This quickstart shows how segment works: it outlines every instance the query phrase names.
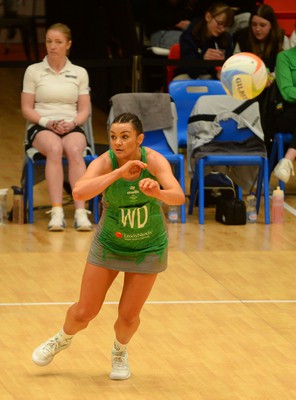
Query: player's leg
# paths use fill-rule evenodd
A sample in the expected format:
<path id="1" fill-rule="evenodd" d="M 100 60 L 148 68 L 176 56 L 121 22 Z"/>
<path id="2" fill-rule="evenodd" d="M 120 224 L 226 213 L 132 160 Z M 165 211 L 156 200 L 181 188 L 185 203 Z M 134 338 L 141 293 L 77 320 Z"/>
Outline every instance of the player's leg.
<path id="1" fill-rule="evenodd" d="M 63 328 L 66 333 L 70 335 L 73 335 L 79 331 L 87 327 L 88 323 L 98 314 L 104 301 L 106 295 L 109 288 L 120 271 L 112 270 L 86 263 L 81 285 L 80 297 L 78 302 L 72 305 L 68 310 Z"/>
<path id="2" fill-rule="evenodd" d="M 139 327 L 140 321 L 140 314 L 144 304 L 148 297 L 154 284 L 157 274 L 144 274 L 126 273 L 124 283 L 123 289 L 118 309 L 118 317 L 114 325 L 115 335 L 114 346 L 112 352 L 112 369 L 110 375 L 110 379 L 128 379 L 130 376 L 130 371 L 128 361 L 127 345 L 130 340 Z"/>
<path id="3" fill-rule="evenodd" d="M 49 364 L 56 354 L 70 346 L 74 334 L 85 328 L 88 324 L 99 312 L 103 303 L 107 292 L 110 286 L 118 274 L 118 271 L 113 271 L 87 263 L 84 272 L 82 280 L 80 296 L 79 301 L 71 306 L 68 310 L 63 328 L 55 335 L 42 344 L 34 350 L 32 357 L 33 362 L 41 366 Z"/>

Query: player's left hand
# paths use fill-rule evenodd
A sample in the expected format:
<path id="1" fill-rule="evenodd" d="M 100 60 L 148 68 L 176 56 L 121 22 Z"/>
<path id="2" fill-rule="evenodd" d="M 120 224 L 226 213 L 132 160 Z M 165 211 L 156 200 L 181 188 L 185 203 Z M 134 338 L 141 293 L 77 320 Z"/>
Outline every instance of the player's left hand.
<path id="1" fill-rule="evenodd" d="M 142 179 L 139 183 L 139 187 L 142 192 L 147 195 L 153 197 L 159 197 L 160 193 L 160 187 L 158 182 L 150 178 L 144 178 L 146 179 Z"/>

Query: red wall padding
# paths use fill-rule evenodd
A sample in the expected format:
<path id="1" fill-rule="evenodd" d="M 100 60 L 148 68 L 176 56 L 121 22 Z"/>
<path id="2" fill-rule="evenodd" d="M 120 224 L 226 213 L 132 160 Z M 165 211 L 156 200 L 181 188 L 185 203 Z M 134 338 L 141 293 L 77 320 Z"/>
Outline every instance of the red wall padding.
<path id="1" fill-rule="evenodd" d="M 290 36 L 295 26 L 296 18 L 296 0 L 265 0 L 264 3 L 269 5 L 272 6 L 276 13 L 280 25 L 285 31 L 287 36 Z"/>

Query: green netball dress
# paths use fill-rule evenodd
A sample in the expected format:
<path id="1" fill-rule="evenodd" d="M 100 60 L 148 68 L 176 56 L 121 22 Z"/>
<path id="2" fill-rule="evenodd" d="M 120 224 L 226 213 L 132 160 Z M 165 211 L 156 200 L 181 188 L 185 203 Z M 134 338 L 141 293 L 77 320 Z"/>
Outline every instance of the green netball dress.
<path id="1" fill-rule="evenodd" d="M 167 249 L 168 241 L 165 217 L 160 203 L 157 199 L 145 195 L 139 188 L 139 181 L 145 178 L 157 179 L 147 169 L 142 171 L 137 180 L 129 181 L 121 178 L 109 186 L 103 193 L 103 210 L 88 256 L 88 261 L 92 264 L 105 267 L 111 269 L 129 272 L 156 273 L 163 271 L 167 266 Z M 118 168 L 116 157 L 113 151 L 109 149 L 109 155 L 112 162 L 113 170 Z M 142 161 L 147 163 L 145 147 L 141 147 L 141 151 Z"/>

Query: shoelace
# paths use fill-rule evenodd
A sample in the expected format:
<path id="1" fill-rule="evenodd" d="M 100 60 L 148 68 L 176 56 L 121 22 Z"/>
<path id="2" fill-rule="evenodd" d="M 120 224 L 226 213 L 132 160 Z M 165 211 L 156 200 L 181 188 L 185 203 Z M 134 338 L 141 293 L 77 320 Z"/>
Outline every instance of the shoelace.
<path id="1" fill-rule="evenodd" d="M 284 168 L 287 172 L 287 173 L 292 175 L 293 177 L 294 175 L 294 170 L 293 165 L 292 163 L 288 163 Z"/>
<path id="2" fill-rule="evenodd" d="M 288 163 L 287 161 L 285 165 L 284 163 L 284 168 L 290 171 L 291 173 L 292 171 L 292 175 L 294 173 L 294 169 L 292 161 L 288 160 Z"/>
<path id="3" fill-rule="evenodd" d="M 61 211 L 54 210 L 52 209 L 49 210 L 44 213 L 49 214 L 53 215 L 51 214 L 58 215 L 59 215 L 63 213 L 62 209 Z"/>
<path id="4" fill-rule="evenodd" d="M 85 216 L 86 218 L 87 214 L 91 214 L 91 211 L 86 209 L 82 209 L 84 210 L 78 210 L 80 211 L 76 212 L 76 216 Z"/>
<path id="5" fill-rule="evenodd" d="M 86 210 L 82 210 L 76 213 L 75 216 L 76 221 L 79 222 L 79 225 L 89 225 L 90 223 L 89 218 L 88 220 L 87 214 L 91 214 L 91 211 L 84 209 Z"/>
<path id="6" fill-rule="evenodd" d="M 115 368 L 120 369 L 126 369 L 127 367 L 127 362 L 126 355 L 116 355 L 112 357 L 112 364 Z"/>
<path id="7" fill-rule="evenodd" d="M 60 347 L 60 343 L 55 338 L 51 338 L 42 349 L 43 352 L 45 356 L 50 356 L 54 354 L 55 350 L 59 348 Z"/>

